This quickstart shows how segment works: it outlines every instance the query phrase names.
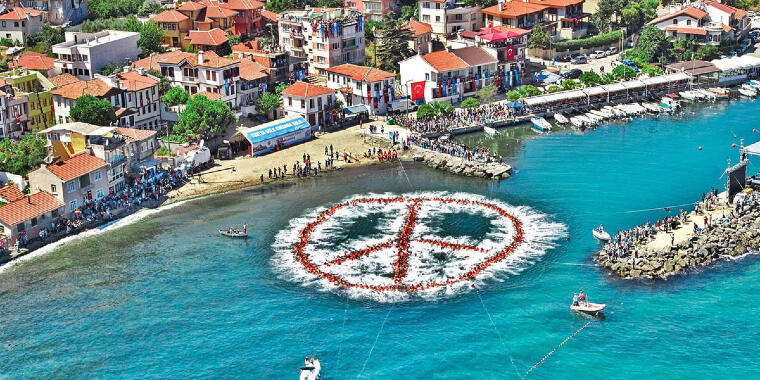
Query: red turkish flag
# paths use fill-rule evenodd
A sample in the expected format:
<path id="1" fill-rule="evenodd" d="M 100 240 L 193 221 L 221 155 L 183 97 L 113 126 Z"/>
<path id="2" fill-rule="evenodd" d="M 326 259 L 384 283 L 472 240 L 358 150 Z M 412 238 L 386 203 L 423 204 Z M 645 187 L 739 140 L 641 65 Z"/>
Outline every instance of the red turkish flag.
<path id="1" fill-rule="evenodd" d="M 425 85 L 425 81 L 421 81 L 419 82 L 415 82 L 411 83 L 411 99 L 412 101 L 416 101 L 417 99 L 424 98 Z"/>
<path id="2" fill-rule="evenodd" d="M 506 60 L 509 61 L 513 61 L 514 59 L 514 48 L 513 46 L 509 46 L 506 50 Z"/>

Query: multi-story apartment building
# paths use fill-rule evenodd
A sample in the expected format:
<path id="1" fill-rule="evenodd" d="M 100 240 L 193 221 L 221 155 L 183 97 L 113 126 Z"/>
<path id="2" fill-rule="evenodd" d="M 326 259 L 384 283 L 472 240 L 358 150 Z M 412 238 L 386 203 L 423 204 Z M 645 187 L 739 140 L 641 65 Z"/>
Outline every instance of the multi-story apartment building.
<path id="1" fill-rule="evenodd" d="M 313 127 L 323 127 L 331 124 L 338 119 L 338 111 L 336 107 L 336 97 L 335 90 L 326 87 L 299 81 L 286 88 L 281 94 L 282 102 L 282 106 L 285 112 L 285 116 L 302 116 Z"/>
<path id="2" fill-rule="evenodd" d="M 65 32 L 66 41 L 52 46 L 53 53 L 58 57 L 55 63 L 56 70 L 60 73 L 68 73 L 84 80 L 93 78 L 102 68 L 110 63 L 125 64 L 136 61 L 141 50 L 137 45 L 141 34 L 134 32 L 106 30 L 96 33 Z"/>
<path id="3" fill-rule="evenodd" d="M 170 9 L 153 16 L 151 20 L 155 21 L 164 32 L 164 42 L 167 46 L 184 50 L 189 46 L 189 40 L 186 38 L 190 30 L 193 30 L 194 20 L 183 13 L 175 9 Z"/>
<path id="4" fill-rule="evenodd" d="M 237 13 L 233 18 L 233 29 L 232 33 L 236 35 L 257 36 L 261 34 L 263 29 L 263 21 L 261 13 L 265 3 L 254 0 L 227 0 L 218 4 L 222 7 L 236 11 Z"/>
<path id="5" fill-rule="evenodd" d="M 247 57 L 251 59 L 265 67 L 269 76 L 269 84 L 273 84 L 290 80 L 290 74 L 307 69 L 306 58 L 301 58 L 293 57 L 281 49 L 271 48 L 264 48 L 259 41 L 247 41 L 249 42 L 240 43 L 232 47 L 234 56 L 241 59 Z"/>
<path id="6" fill-rule="evenodd" d="M 0 37 L 6 38 L 24 44 L 28 36 L 37 34 L 42 24 L 47 22 L 47 13 L 36 9 L 20 7 L 13 7 L 0 16 Z"/>
<path id="7" fill-rule="evenodd" d="M 133 128 L 156 130 L 160 127 L 160 110 L 159 106 L 160 98 L 158 90 L 159 79 L 147 73 L 142 68 L 134 69 L 127 67 L 124 72 L 115 73 L 109 76 L 102 76 L 98 75 L 98 78 L 104 81 L 111 87 L 116 87 L 123 90 L 121 106 L 125 108 L 129 111 L 129 122 L 121 125 L 126 125 Z"/>
<path id="8" fill-rule="evenodd" d="M 370 21 L 382 21 L 384 15 L 391 11 L 393 6 L 393 0 L 344 0 L 344 7 L 350 9 L 355 10 L 361 13 Z"/>
<path id="9" fill-rule="evenodd" d="M 0 126 L 3 138 L 8 138 L 19 139 L 27 130 L 28 116 L 27 112 L 28 106 L 28 97 L 22 94 L 16 95 L 16 90 L 9 84 L 4 84 L 0 86 Z"/>
<path id="10" fill-rule="evenodd" d="M 482 27 L 481 9 L 479 6 L 454 0 L 418 0 L 419 13 L 420 21 L 431 25 L 433 34 L 439 37 L 443 37 L 447 35 L 454 34 L 461 30 L 475 31 Z"/>
<path id="11" fill-rule="evenodd" d="M 236 103 L 240 105 L 243 114 L 254 113 L 256 101 L 261 94 L 267 90 L 268 80 L 267 68 L 248 57 L 239 58 L 239 63 L 240 79 L 238 84 L 237 99 Z"/>
<path id="12" fill-rule="evenodd" d="M 345 63 L 350 63 L 362 65 L 365 59 L 364 18 L 359 12 L 345 9 L 330 9 L 308 8 L 304 11 L 283 12 L 278 19 L 278 25 L 280 45 L 287 53 L 295 57 L 306 58 L 310 73 L 325 76 L 328 68 Z"/>
<path id="13" fill-rule="evenodd" d="M 47 13 L 47 20 L 51 25 L 77 24 L 84 20 L 87 16 L 87 0 L 6 0 L 5 3 L 12 6 L 21 6 L 26 8 L 30 8 L 43 11 Z"/>
<path id="14" fill-rule="evenodd" d="M 27 118 L 26 129 L 33 131 L 37 131 L 48 127 L 55 124 L 55 120 L 53 108 L 53 96 L 51 92 L 55 87 L 49 80 L 37 71 L 27 70 L 13 69 L 7 72 L 0 73 L 0 78 L 4 83 L 12 86 L 14 90 L 14 98 L 26 98 L 25 113 Z"/>
<path id="15" fill-rule="evenodd" d="M 498 4 L 482 10 L 484 26 L 503 26 L 515 28 L 531 29 L 535 24 L 544 23 L 554 40 L 583 38 L 587 33 L 588 25 L 584 20 L 591 15 L 583 12 L 583 4 L 586 0 L 501 0 Z"/>
<path id="16" fill-rule="evenodd" d="M 374 68 L 349 64 L 343 64 L 327 70 L 327 87 L 338 90 L 338 98 L 347 106 L 363 104 L 368 106 L 371 115 L 386 114 L 388 103 L 393 100 L 395 88 L 395 74 L 387 72 Z"/>

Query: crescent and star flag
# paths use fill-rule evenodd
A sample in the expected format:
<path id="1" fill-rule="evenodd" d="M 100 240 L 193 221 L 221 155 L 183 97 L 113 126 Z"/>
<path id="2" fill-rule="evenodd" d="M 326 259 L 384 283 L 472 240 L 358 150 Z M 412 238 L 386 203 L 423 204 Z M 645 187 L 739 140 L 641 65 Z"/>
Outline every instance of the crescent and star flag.
<path id="1" fill-rule="evenodd" d="M 506 59 L 507 61 L 511 61 L 514 60 L 514 48 L 513 46 L 509 46 L 506 50 Z"/>
<path id="2" fill-rule="evenodd" d="M 419 82 L 415 82 L 411 83 L 411 99 L 412 101 L 416 101 L 417 99 L 424 98 L 425 85 L 425 81 L 421 81 Z"/>

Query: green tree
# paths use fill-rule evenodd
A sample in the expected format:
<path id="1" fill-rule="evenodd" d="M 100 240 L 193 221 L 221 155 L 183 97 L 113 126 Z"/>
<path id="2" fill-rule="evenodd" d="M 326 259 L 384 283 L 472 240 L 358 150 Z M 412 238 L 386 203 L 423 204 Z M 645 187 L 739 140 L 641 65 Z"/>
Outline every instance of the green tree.
<path id="1" fill-rule="evenodd" d="M 550 40 L 551 36 L 546 28 L 543 24 L 537 24 L 533 28 L 529 38 L 530 40 L 530 48 L 539 48 L 546 49 L 550 48 Z"/>
<path id="2" fill-rule="evenodd" d="M 673 46 L 670 40 L 667 36 L 665 32 L 652 25 L 648 25 L 644 27 L 636 45 L 633 49 L 625 51 L 623 57 L 636 61 L 640 61 L 645 63 L 662 61 L 668 61 Z"/>
<path id="3" fill-rule="evenodd" d="M 541 91 L 536 87 L 531 85 L 524 85 L 517 88 L 517 92 L 518 92 L 520 98 L 524 98 L 534 96 L 540 95 Z"/>
<path id="4" fill-rule="evenodd" d="M 186 104 L 189 99 L 189 94 L 183 89 L 179 87 L 171 87 L 168 91 L 162 98 L 162 100 L 167 107 L 172 107 L 181 104 Z"/>
<path id="5" fill-rule="evenodd" d="M 66 41 L 65 40 L 65 36 L 62 28 L 54 28 L 46 23 L 41 26 L 37 34 L 27 37 L 26 46 L 28 47 L 32 47 L 33 50 L 50 56 L 54 56 L 52 53 L 52 45 Z"/>
<path id="6" fill-rule="evenodd" d="M 270 112 L 275 110 L 280 107 L 281 103 L 281 99 L 279 95 L 272 93 L 267 92 L 260 96 L 257 100 L 256 105 L 259 113 L 269 115 Z"/>
<path id="7" fill-rule="evenodd" d="M 588 72 L 583 72 L 578 79 L 579 79 L 581 83 L 586 86 L 592 86 L 596 85 L 601 84 L 601 76 L 595 72 L 591 71 L 586 71 Z"/>
<path id="8" fill-rule="evenodd" d="M 419 20 L 419 7 L 415 4 L 413 5 L 405 5 L 401 7 L 401 19 L 405 22 L 409 21 L 411 19 Z"/>
<path id="9" fill-rule="evenodd" d="M 570 79 L 565 79 L 567 80 L 563 80 L 561 84 L 561 88 L 565 91 L 576 89 L 582 86 L 581 85 L 580 83 L 574 80 Z"/>
<path id="10" fill-rule="evenodd" d="M 137 15 L 141 17 L 145 17 L 149 15 L 162 8 L 161 4 L 159 0 L 145 0 L 139 8 L 137 14 Z"/>
<path id="11" fill-rule="evenodd" d="M 171 81 L 167 78 L 163 76 L 159 70 L 152 69 L 148 71 L 148 75 L 149 74 L 159 79 L 158 88 L 160 98 L 167 94 L 171 87 Z"/>
<path id="12" fill-rule="evenodd" d="M 91 95 L 84 95 L 77 98 L 74 105 L 70 110 L 70 115 L 73 120 L 101 126 L 107 126 L 117 121 L 114 108 L 108 100 L 100 99 Z"/>
<path id="13" fill-rule="evenodd" d="M 551 85 L 553 86 L 550 86 L 545 90 L 549 93 L 553 93 L 557 92 L 562 91 L 562 89 L 561 87 L 556 85 Z"/>
<path id="14" fill-rule="evenodd" d="M 295 8 L 293 2 L 290 0 L 271 0 L 265 3 L 265 9 L 276 13 L 280 13 Z"/>
<path id="15" fill-rule="evenodd" d="M 24 136 L 18 143 L 12 140 L 7 138 L 0 140 L 0 171 L 9 172 L 18 175 L 26 176 L 31 171 L 39 167 L 46 155 L 46 139 L 39 134 L 34 133 Z"/>
<path id="16" fill-rule="evenodd" d="M 122 68 L 120 64 L 113 62 L 111 62 L 107 64 L 101 69 L 101 74 L 107 76 L 112 74 L 116 72 L 120 72 L 121 68 Z"/>
<path id="17" fill-rule="evenodd" d="M 414 38 L 411 30 L 403 27 L 401 23 L 387 22 L 388 27 L 380 32 L 382 41 L 377 49 L 377 59 L 379 62 L 379 67 L 383 70 L 391 72 L 398 72 L 398 68 L 399 62 L 417 54 L 414 50 L 410 48 L 408 42 Z"/>
<path id="18" fill-rule="evenodd" d="M 477 98 L 473 97 L 468 97 L 461 103 L 461 107 L 467 109 L 472 109 L 480 107 L 480 103 Z"/>
<path id="19" fill-rule="evenodd" d="M 648 64 L 641 67 L 640 69 L 640 73 L 649 75 L 650 77 L 655 76 L 662 75 L 663 71 L 660 67 Z"/>
<path id="20" fill-rule="evenodd" d="M 693 59 L 708 61 L 718 58 L 722 54 L 719 48 L 715 46 L 705 45 L 700 45 L 697 49 Z"/>
<path id="21" fill-rule="evenodd" d="M 150 20 L 143 24 L 140 30 L 140 38 L 138 41 L 138 46 L 142 49 L 139 57 L 146 57 L 154 53 L 159 53 L 163 52 L 163 47 L 161 46 L 164 42 L 164 33 L 162 28 L 154 20 Z"/>
<path id="22" fill-rule="evenodd" d="M 200 95 L 196 95 L 189 99 L 183 112 L 180 113 L 178 121 L 173 128 L 174 132 L 182 135 L 196 137 L 207 133 L 216 134 L 234 122 L 235 116 L 229 108 L 226 103 L 216 100 L 210 100 L 204 96 Z"/>
<path id="23" fill-rule="evenodd" d="M 380 21 L 371 21 L 367 20 L 364 27 L 365 39 L 366 41 L 374 43 L 376 38 L 375 38 L 378 33 L 387 27 L 384 22 Z"/>
<path id="24" fill-rule="evenodd" d="M 417 112 L 417 118 L 420 119 L 428 119 L 434 117 L 438 115 L 438 113 L 434 107 L 430 104 L 423 104 L 418 107 Z"/>
<path id="25" fill-rule="evenodd" d="M 241 40 L 239 36 L 232 34 L 231 34 L 227 36 L 227 39 L 230 46 L 234 46 L 240 43 Z"/>
<path id="26" fill-rule="evenodd" d="M 489 85 L 483 87 L 478 91 L 477 96 L 482 104 L 490 104 L 493 100 L 496 94 L 496 87 L 493 85 Z"/>
<path id="27" fill-rule="evenodd" d="M 636 75 L 636 71 L 630 67 L 626 65 L 619 65 L 612 70 L 612 74 L 618 79 L 626 80 L 634 78 Z"/>
<path id="28" fill-rule="evenodd" d="M 280 83 L 279 82 L 275 88 L 275 92 L 278 96 L 279 95 L 288 87 L 289 87 L 289 83 L 283 82 Z"/>
<path id="29" fill-rule="evenodd" d="M 511 102 L 515 101 L 519 99 L 520 99 L 520 93 L 514 90 L 511 90 L 507 92 L 507 99 Z M 558 87 L 559 88 L 558 86 L 554 86 L 554 87 Z"/>
<path id="30" fill-rule="evenodd" d="M 437 101 L 432 104 L 432 106 L 435 110 L 437 115 L 439 115 L 444 116 L 452 114 L 454 112 L 454 108 L 450 103 L 443 101 Z"/>
<path id="31" fill-rule="evenodd" d="M 605 73 L 601 78 L 601 83 L 602 85 L 614 83 L 616 80 L 616 78 L 614 74 L 610 73 Z"/>

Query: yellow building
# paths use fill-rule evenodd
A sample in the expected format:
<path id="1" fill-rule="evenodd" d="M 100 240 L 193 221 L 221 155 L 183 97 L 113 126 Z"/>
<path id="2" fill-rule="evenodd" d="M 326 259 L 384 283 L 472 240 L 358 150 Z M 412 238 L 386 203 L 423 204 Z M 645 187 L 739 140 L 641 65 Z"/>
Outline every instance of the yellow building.
<path id="1" fill-rule="evenodd" d="M 53 95 L 49 92 L 56 87 L 46 77 L 37 71 L 18 69 L 13 69 L 11 71 L 0 73 L 0 79 L 6 84 L 11 85 L 16 92 L 15 94 L 16 98 L 25 96 L 27 99 L 27 114 L 28 116 L 27 129 L 35 132 L 51 126 L 55 124 L 54 110 L 53 105 Z"/>
<path id="2" fill-rule="evenodd" d="M 169 47 L 178 48 L 185 50 L 190 43 L 184 38 L 188 36 L 188 32 L 193 29 L 193 20 L 177 10 L 171 9 L 158 14 L 152 18 L 164 31 L 165 44 Z"/>

